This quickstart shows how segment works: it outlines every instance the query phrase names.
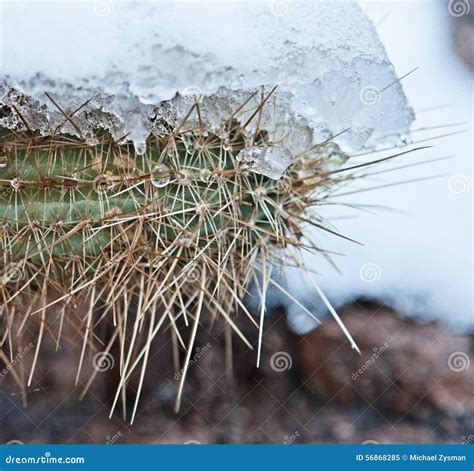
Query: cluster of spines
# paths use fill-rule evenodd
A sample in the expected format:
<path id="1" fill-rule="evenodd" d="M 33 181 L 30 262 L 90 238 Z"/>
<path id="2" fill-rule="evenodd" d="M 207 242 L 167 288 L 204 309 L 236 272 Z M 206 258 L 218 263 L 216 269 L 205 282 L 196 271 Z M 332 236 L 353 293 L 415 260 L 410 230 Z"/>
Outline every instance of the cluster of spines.
<path id="1" fill-rule="evenodd" d="M 223 318 L 231 330 L 252 349 L 251 344 L 235 323 L 234 314 L 240 310 L 259 331 L 258 362 L 260 357 L 266 290 L 270 283 L 277 285 L 269 273 L 272 264 L 293 264 L 304 267 L 301 256 L 288 258 L 284 249 L 316 251 L 325 255 L 320 247 L 303 235 L 302 226 L 308 224 L 339 236 L 313 209 L 328 199 L 341 182 L 351 178 L 350 168 L 340 168 L 348 157 L 329 139 L 296 157 L 280 180 L 267 178 L 236 158 L 248 146 L 267 147 L 274 144 L 267 132 L 258 129 L 250 133 L 234 114 L 229 121 L 223 123 L 224 133 L 207 130 L 202 126 L 184 132 L 185 122 L 167 136 L 149 136 L 146 153 L 137 156 L 131 143 L 118 143 L 106 135 L 97 138 L 93 146 L 78 137 L 59 135 L 40 137 L 29 131 L 15 132 L 3 130 L 0 136 L 0 255 L 3 269 L 0 274 L 2 317 L 7 327 L 0 339 L 2 349 L 28 325 L 39 320 L 35 354 L 29 377 L 31 383 L 44 334 L 51 335 L 59 348 L 66 321 L 83 339 L 77 374 L 78 383 L 87 353 L 97 350 L 94 329 L 103 322 L 113 324 L 113 333 L 105 344 L 105 355 L 118 343 L 120 350 L 120 381 L 113 407 L 123 397 L 131 375 L 140 368 L 140 383 L 132 416 L 135 415 L 151 343 L 161 329 L 169 328 L 174 342 L 185 351 L 177 404 L 180 400 L 197 329 L 204 314 Z M 255 320 L 243 302 L 251 283 L 256 283 L 262 301 L 259 323 Z M 187 343 L 176 324 L 181 319 L 191 329 Z M 92 373 L 84 388 L 86 392 L 96 373 Z M 132 332 L 128 324 L 133 310 Z"/>

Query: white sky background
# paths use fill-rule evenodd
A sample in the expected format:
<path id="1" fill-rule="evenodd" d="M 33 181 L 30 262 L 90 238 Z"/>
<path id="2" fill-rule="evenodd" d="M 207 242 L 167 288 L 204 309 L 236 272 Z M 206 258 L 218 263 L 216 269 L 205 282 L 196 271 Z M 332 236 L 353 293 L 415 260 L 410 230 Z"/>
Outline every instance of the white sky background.
<path id="1" fill-rule="evenodd" d="M 452 38 L 453 18 L 448 14 L 447 1 L 418 1 L 414 2 L 367 2 L 366 11 L 376 24 L 380 22 L 378 31 L 400 76 L 415 66 L 420 69 L 403 82 L 409 100 L 415 111 L 420 109 L 414 129 L 426 126 L 464 122 L 466 133 L 434 141 L 435 148 L 428 152 L 436 156 L 451 156 L 455 158 L 438 164 L 441 173 L 448 173 L 448 177 L 428 183 L 415 184 L 390 192 L 386 197 L 395 199 L 394 206 L 408 209 L 407 217 L 395 218 L 386 238 L 393 244 L 395 255 L 389 258 L 395 264 L 399 258 L 406 266 L 400 273 L 406 288 L 423 296 L 420 315 L 441 316 L 447 323 L 454 322 L 462 328 L 466 323 L 474 324 L 472 297 L 473 290 L 472 175 L 473 146 L 474 78 L 473 72 L 462 62 L 455 49 Z M 419 175 L 437 173 L 434 169 L 421 166 L 415 171 Z M 391 262 L 380 251 L 382 263 Z M 443 135 L 451 130 L 447 129 L 436 131 Z M 422 111 L 439 105 L 439 110 Z M 474 38 L 469 45 L 474 48 Z M 411 176 L 404 171 L 404 178 Z M 398 236 L 394 235 L 399 226 Z M 466 191 L 458 192 L 463 187 Z"/>
<path id="2" fill-rule="evenodd" d="M 466 133 L 429 142 L 435 148 L 419 152 L 419 161 L 453 155 L 453 159 L 403 170 L 372 180 L 371 184 L 400 181 L 446 173 L 444 178 L 379 190 L 357 197 L 358 201 L 387 205 L 399 212 L 361 215 L 356 219 L 337 221 L 337 226 L 342 233 L 364 243 L 364 247 L 328 239 L 328 246 L 347 255 L 336 259 L 343 276 L 325 265 L 321 266 L 320 284 L 335 304 L 339 305 L 352 296 L 366 295 L 384 300 L 397 307 L 406 315 L 422 317 L 426 319 L 437 318 L 460 329 L 472 327 L 474 318 L 472 301 L 473 281 L 472 186 L 474 79 L 473 73 L 462 61 L 455 51 L 452 36 L 452 19 L 448 13 L 446 1 L 417 1 L 395 2 L 367 1 L 362 3 L 364 9 L 375 24 L 399 77 L 415 68 L 420 68 L 402 82 L 409 101 L 418 116 L 413 128 L 463 122 L 464 126 L 424 132 L 414 135 L 423 138 L 464 128 Z M 301 328 L 304 323 L 301 313 L 296 307 L 293 311 Z M 295 274 L 290 277 L 290 285 L 300 286 L 299 276 Z M 307 289 L 306 302 L 316 299 Z M 440 109 L 423 111 L 436 106 Z"/>

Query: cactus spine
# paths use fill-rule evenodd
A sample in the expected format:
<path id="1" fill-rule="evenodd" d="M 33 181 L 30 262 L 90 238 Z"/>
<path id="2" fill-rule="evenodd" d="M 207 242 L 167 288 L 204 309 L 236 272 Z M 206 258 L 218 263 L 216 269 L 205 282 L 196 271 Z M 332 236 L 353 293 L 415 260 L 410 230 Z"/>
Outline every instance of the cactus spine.
<path id="1" fill-rule="evenodd" d="M 44 335 L 51 335 L 59 346 L 65 325 L 68 321 L 82 337 L 82 347 L 77 375 L 79 381 L 84 363 L 99 349 L 106 355 L 117 344 L 121 352 L 120 380 L 113 408 L 125 390 L 132 373 L 141 371 L 133 415 L 136 410 L 151 344 L 157 333 L 169 327 L 174 341 L 185 353 L 177 401 L 179 405 L 197 329 L 204 317 L 223 318 L 231 330 L 250 348 L 254 347 L 235 323 L 235 312 L 241 311 L 260 333 L 257 354 L 259 359 L 265 306 L 263 302 L 259 321 L 252 316 L 242 301 L 251 283 L 256 282 L 263 300 L 271 280 L 269 268 L 272 264 L 304 265 L 299 253 L 306 250 L 324 252 L 304 236 L 302 226 L 310 224 L 321 230 L 335 232 L 313 209 L 327 200 L 351 174 L 340 170 L 347 157 L 334 142 L 324 142 L 287 162 L 281 176 L 255 171 L 253 157 L 263 155 L 273 166 L 281 153 L 287 159 L 288 153 L 263 129 L 250 132 L 235 114 L 221 125 L 222 133 L 216 133 L 201 126 L 187 129 L 186 122 L 165 136 L 149 136 L 145 154 L 137 156 L 131 143 L 116 142 L 105 133 L 98 134 L 93 146 L 81 138 L 60 134 L 44 137 L 27 130 L 17 131 L 0 130 L 0 288 L 2 321 L 6 328 L 1 336 L 2 347 L 15 339 L 26 323 L 38 323 L 35 354 L 29 377 L 31 383 Z M 97 329 L 106 321 L 114 325 L 114 333 L 99 346 L 95 340 Z M 190 330 L 186 340 L 177 324 L 183 320 Z M 125 335 L 133 312 L 131 336 Z M 79 316 L 76 309 L 79 304 L 87 307 Z M 95 372 L 87 383 L 86 391 L 94 377 Z"/>

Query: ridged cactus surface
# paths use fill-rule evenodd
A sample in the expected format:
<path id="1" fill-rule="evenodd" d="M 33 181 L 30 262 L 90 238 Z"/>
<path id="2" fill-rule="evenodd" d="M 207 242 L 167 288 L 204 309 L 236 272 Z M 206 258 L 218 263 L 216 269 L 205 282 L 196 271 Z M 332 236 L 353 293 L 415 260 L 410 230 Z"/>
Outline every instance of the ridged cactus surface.
<path id="1" fill-rule="evenodd" d="M 344 183 L 356 176 L 360 166 L 346 166 L 347 156 L 330 138 L 296 156 L 259 124 L 258 108 L 250 121 L 240 122 L 236 111 L 217 130 L 185 123 L 164 135 L 150 135 L 144 154 L 138 154 L 129 140 L 115 141 L 103 131 L 97 131 L 94 140 L 58 133 L 43 137 L 29 130 L 0 130 L 0 283 L 2 330 L 1 342 L 13 351 L 26 329 L 36 332 L 35 351 L 26 385 L 31 385 L 44 337 L 51 336 L 59 349 L 66 332 L 82 343 L 76 382 L 81 380 L 83 367 L 93 359 L 107 359 L 113 349 L 120 349 L 120 379 L 113 408 L 119 399 L 125 401 L 129 379 L 139 372 L 140 379 L 133 414 L 135 414 L 152 343 L 160 331 L 169 332 L 175 347 L 175 366 L 180 370 L 177 407 L 181 398 L 199 324 L 223 318 L 229 332 L 252 348 L 257 347 L 257 364 L 260 360 L 267 289 L 271 284 L 298 303 L 271 272 L 275 267 L 294 266 L 309 271 L 303 264 L 306 252 L 316 252 L 328 257 L 317 241 L 307 237 L 306 225 L 337 236 L 338 232 L 319 215 L 318 206 L 331 204 L 330 197 Z M 256 346 L 243 334 L 235 319 L 238 313 L 259 332 Z M 259 317 L 251 314 L 243 302 L 253 284 L 260 299 Z M 315 289 L 343 328 L 354 348 L 358 348 L 317 285 Z M 112 334 L 104 338 L 98 331 L 104 326 L 112 326 Z M 85 384 L 85 392 L 100 369 L 100 365 Z M 314 315 L 301 305 L 308 315 Z"/>

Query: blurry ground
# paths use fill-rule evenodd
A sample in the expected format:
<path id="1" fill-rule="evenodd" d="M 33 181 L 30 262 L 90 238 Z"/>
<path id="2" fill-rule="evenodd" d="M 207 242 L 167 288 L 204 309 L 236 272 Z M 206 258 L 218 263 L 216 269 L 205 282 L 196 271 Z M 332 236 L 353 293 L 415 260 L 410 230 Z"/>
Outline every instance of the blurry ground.
<path id="1" fill-rule="evenodd" d="M 147 380 L 134 426 L 123 420 L 120 411 L 108 419 L 118 368 L 117 363 L 108 373 L 100 373 L 91 391 L 82 402 L 78 401 L 79 391 L 74 385 L 78 357 L 63 349 L 58 353 L 45 351 L 28 398 L 28 407 L 22 407 L 21 394 L 10 373 L 0 379 L 0 443 L 16 440 L 26 443 L 229 443 L 361 443 L 366 441 L 384 443 L 474 443 L 474 407 L 472 367 L 473 357 L 473 336 L 454 334 L 439 325 L 404 321 L 392 310 L 364 301 L 342 309 L 343 320 L 363 351 L 360 357 L 351 349 L 334 321 L 327 319 L 321 327 L 303 337 L 295 336 L 288 331 L 282 312 L 274 312 L 266 321 L 265 344 L 261 369 L 255 369 L 255 352 L 250 352 L 238 340 L 234 340 L 234 371 L 232 377 L 225 370 L 224 334 L 216 324 L 210 332 L 203 328 L 196 344 L 200 348 L 188 376 L 181 412 L 174 414 L 173 409 L 178 382 L 174 377 L 168 337 L 159 338 L 147 370 Z M 256 343 L 253 331 L 246 331 Z M 129 400 L 129 413 L 134 403 Z M 21 366 L 15 369 L 21 376 Z"/>

